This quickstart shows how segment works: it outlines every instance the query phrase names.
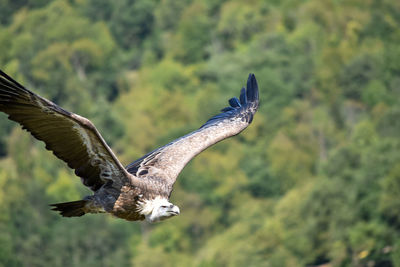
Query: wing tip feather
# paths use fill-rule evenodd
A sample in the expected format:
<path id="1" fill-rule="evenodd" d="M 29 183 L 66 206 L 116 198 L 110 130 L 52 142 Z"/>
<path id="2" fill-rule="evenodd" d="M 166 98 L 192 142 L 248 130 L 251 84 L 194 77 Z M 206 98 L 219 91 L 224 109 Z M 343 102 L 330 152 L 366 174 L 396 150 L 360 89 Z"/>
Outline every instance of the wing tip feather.
<path id="1" fill-rule="evenodd" d="M 11 83 L 15 86 L 20 87 L 18 88 L 26 90 L 25 87 L 12 78 L 0 69 L 0 74 L 1 78 L 9 83 Z"/>
<path id="2" fill-rule="evenodd" d="M 209 119 L 205 124 L 200 127 L 201 128 L 205 127 L 220 119 L 227 118 L 231 116 L 237 111 L 241 114 L 241 118 L 249 124 L 253 121 L 253 117 L 258 108 L 259 104 L 259 93 L 258 86 L 255 75 L 252 73 L 250 73 L 247 81 L 246 88 L 244 87 L 241 89 L 239 99 L 236 97 L 230 98 L 228 101 L 230 106 L 221 109 L 222 113 L 219 114 Z"/>
<path id="3" fill-rule="evenodd" d="M 259 95 L 258 84 L 254 74 L 252 73 L 250 73 L 248 79 L 246 89 L 246 95 L 248 102 L 258 102 L 259 100 Z"/>

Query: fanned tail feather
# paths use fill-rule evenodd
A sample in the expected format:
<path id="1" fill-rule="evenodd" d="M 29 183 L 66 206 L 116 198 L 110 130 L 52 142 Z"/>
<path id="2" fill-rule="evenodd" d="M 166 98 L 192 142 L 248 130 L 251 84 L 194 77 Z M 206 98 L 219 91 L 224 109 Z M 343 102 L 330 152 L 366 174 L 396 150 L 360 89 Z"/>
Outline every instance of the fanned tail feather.
<path id="1" fill-rule="evenodd" d="M 52 210 L 57 211 L 61 212 L 59 213 L 64 217 L 79 217 L 85 215 L 85 207 L 88 201 L 86 200 L 80 200 L 76 201 L 68 202 L 52 204 L 49 206 L 53 206 Z"/>

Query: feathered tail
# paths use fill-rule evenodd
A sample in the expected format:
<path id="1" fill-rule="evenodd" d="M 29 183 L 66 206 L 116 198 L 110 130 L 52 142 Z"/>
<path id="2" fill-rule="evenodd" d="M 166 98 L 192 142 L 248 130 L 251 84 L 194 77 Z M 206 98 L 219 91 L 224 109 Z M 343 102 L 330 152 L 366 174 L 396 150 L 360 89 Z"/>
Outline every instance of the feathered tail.
<path id="1" fill-rule="evenodd" d="M 80 200 L 76 201 L 68 202 L 52 204 L 49 206 L 53 206 L 52 210 L 57 211 L 59 211 L 61 216 L 66 217 L 79 217 L 85 215 L 85 207 L 88 202 L 88 200 Z"/>

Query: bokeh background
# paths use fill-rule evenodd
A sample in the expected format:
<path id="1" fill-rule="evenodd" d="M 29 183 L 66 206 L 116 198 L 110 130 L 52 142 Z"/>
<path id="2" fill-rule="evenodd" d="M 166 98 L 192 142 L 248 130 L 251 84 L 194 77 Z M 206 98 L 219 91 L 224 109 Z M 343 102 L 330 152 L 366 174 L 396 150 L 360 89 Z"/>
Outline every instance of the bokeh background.
<path id="1" fill-rule="evenodd" d="M 185 0 L 0 0 L 0 67 L 30 89 L 66 108 L 92 120 L 124 164 L 198 127 L 227 104 L 229 98 L 238 95 L 250 72 L 255 72 L 260 88 L 261 106 L 251 126 L 244 132 L 205 151 L 187 166 L 179 177 L 171 200 L 181 207 L 182 215 L 155 225 L 125 221 L 102 214 L 70 219 L 64 218 L 49 210 L 48 204 L 79 199 L 90 193 L 65 165 L 17 125 L 0 113 L 0 266 L 340 266 L 400 266 L 400 0 L 331 0 L 285 1 Z"/>

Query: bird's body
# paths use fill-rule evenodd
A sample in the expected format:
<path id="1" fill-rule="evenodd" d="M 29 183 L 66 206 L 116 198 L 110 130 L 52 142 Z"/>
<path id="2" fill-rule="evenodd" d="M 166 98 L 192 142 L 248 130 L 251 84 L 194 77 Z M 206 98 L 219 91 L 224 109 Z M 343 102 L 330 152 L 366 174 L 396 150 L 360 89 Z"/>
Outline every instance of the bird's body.
<path id="1" fill-rule="evenodd" d="M 164 185 L 159 185 L 160 190 L 154 190 L 146 188 L 146 183 L 154 184 L 157 178 L 147 177 L 143 179 L 143 185 L 133 185 L 129 183 L 122 185 L 117 185 L 110 183 L 104 185 L 91 196 L 86 197 L 84 200 L 57 204 L 52 204 L 55 206 L 55 210 L 60 210 L 62 215 L 69 217 L 76 216 L 80 216 L 86 213 L 96 213 L 107 212 L 112 214 L 117 217 L 132 221 L 147 219 L 149 222 L 153 222 L 161 220 L 170 216 L 165 216 L 157 220 L 151 217 L 151 214 L 154 209 L 161 206 L 165 206 L 170 210 L 169 214 L 174 215 L 179 215 L 179 208 L 169 203 L 169 194 L 167 189 L 162 189 Z M 71 214 L 68 214 L 68 204 L 72 207 Z M 74 214 L 74 212 L 78 212 L 78 214 Z"/>
<path id="2" fill-rule="evenodd" d="M 110 213 L 117 217 L 132 221 L 145 219 L 150 222 L 157 222 L 179 214 L 179 208 L 169 202 L 173 186 L 180 172 L 191 159 L 208 147 L 224 139 L 239 133 L 250 124 L 258 107 L 258 86 L 254 75 L 250 74 L 247 84 L 247 91 L 243 88 L 240 95 L 240 99 L 234 98 L 229 99 L 230 107 L 224 108 L 221 113 L 213 117 L 198 129 L 172 142 L 149 153 L 124 168 L 95 127 L 89 120 L 66 110 L 26 89 L 6 74 L 0 70 L 0 110 L 8 114 L 10 119 L 19 123 L 36 138 L 45 142 L 46 148 L 68 164 L 81 179 L 83 184 L 92 190 L 94 194 L 81 200 L 56 204 L 52 204 L 54 210 L 59 211 L 62 216 L 69 217 L 81 216 L 87 213 L 98 213 L 103 212 Z"/>

